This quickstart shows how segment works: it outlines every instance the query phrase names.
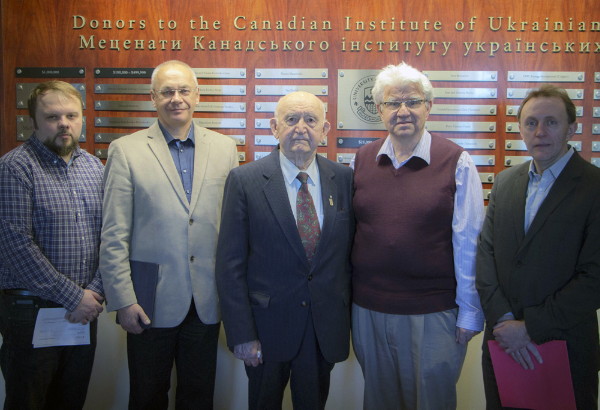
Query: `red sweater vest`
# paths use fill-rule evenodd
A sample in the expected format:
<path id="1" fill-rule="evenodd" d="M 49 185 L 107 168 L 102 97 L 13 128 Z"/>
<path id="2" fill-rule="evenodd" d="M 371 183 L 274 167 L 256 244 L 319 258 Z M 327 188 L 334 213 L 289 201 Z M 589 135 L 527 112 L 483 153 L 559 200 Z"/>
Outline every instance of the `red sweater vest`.
<path id="1" fill-rule="evenodd" d="M 379 161 L 374 160 L 385 139 L 373 142 L 360 148 L 355 157 L 354 178 L 355 190 L 353 203 L 357 224 L 352 256 L 353 270 L 353 299 L 359 306 L 376 311 L 393 314 L 425 314 L 455 308 L 456 284 L 453 259 L 452 224 L 456 187 L 455 180 L 455 169 L 463 149 L 444 138 L 432 136 L 429 165 L 420 158 L 414 157 L 396 171 L 387 155 L 381 156 Z"/>

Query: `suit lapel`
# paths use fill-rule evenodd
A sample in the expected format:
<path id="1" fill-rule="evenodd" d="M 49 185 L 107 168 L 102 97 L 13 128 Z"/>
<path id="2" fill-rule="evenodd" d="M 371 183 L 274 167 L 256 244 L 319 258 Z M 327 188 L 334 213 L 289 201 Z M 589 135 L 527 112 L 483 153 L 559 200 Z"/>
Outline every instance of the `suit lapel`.
<path id="1" fill-rule="evenodd" d="M 204 129 L 197 124 L 194 124 L 195 153 L 194 156 L 194 167 L 193 182 L 191 198 L 190 209 L 195 209 L 202 186 L 205 180 L 206 172 L 210 156 L 210 151 L 211 145 L 207 137 Z"/>
<path id="2" fill-rule="evenodd" d="M 516 178 L 514 178 L 510 191 L 514 193 L 510 199 L 510 206 L 508 209 L 513 209 L 513 230 L 516 234 L 518 242 L 521 243 L 525 235 L 524 227 L 525 221 L 525 209 L 528 180 L 528 166 L 523 164 Z"/>
<path id="3" fill-rule="evenodd" d="M 155 156 L 168 179 L 172 187 L 182 204 L 188 209 L 188 202 L 177 170 L 165 139 L 157 121 L 148 129 L 148 146 Z"/>
<path id="4" fill-rule="evenodd" d="M 263 188 L 266 199 L 276 219 L 288 241 L 298 256 L 308 264 L 308 260 L 298 232 L 298 229 L 292 211 L 283 176 L 279 159 L 279 150 L 275 149 L 266 159 L 270 162 L 263 174 L 267 181 Z"/>
<path id="5" fill-rule="evenodd" d="M 323 216 L 323 221 L 319 243 L 317 247 L 313 262 L 317 261 L 321 252 L 321 249 L 326 249 L 333 233 L 333 227 L 336 215 L 336 206 L 338 199 L 337 187 L 334 181 L 335 173 L 329 165 L 317 155 L 317 163 L 319 167 L 321 189 Z"/>

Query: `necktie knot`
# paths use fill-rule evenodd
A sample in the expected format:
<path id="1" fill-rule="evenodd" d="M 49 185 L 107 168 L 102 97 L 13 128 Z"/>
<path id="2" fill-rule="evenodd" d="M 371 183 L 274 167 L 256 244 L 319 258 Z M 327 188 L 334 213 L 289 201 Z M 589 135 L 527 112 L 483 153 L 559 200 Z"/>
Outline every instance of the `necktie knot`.
<path id="1" fill-rule="evenodd" d="M 308 174 L 305 172 L 299 172 L 296 178 L 302 183 L 300 184 L 307 184 L 308 178 Z"/>

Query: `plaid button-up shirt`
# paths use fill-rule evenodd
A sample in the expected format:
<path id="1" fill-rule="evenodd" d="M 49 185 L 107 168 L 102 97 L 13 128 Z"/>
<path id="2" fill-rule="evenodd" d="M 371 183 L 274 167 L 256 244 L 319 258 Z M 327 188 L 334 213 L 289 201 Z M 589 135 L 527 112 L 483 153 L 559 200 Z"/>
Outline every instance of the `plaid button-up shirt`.
<path id="1" fill-rule="evenodd" d="M 59 303 L 69 310 L 74 310 L 82 299 L 84 287 L 103 294 L 98 268 L 99 247 L 101 224 L 103 166 L 99 159 L 80 149 L 76 149 L 69 164 L 47 148 L 33 135 L 29 140 L 0 158 L 0 289 L 26 289 L 45 299 Z"/>

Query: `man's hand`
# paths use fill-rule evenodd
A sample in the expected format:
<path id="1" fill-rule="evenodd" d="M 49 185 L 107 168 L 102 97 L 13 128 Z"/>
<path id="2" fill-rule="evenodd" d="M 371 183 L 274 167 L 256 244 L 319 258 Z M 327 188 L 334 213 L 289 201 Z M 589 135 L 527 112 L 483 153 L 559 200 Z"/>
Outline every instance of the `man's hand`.
<path id="1" fill-rule="evenodd" d="M 104 299 L 101 295 L 91 290 L 84 289 L 84 295 L 76 308 L 71 312 L 67 312 L 65 315 L 65 319 L 72 323 L 77 323 L 86 324 L 96 319 L 103 310 L 102 304 Z"/>
<path id="2" fill-rule="evenodd" d="M 534 369 L 534 363 L 530 354 L 534 356 L 538 363 L 543 363 L 543 360 L 536 346 L 531 340 L 528 334 L 524 321 L 511 320 L 507 320 L 497 324 L 493 330 L 493 334 L 496 340 L 506 353 L 511 355 L 511 357 L 525 369 Z"/>
<path id="3" fill-rule="evenodd" d="M 263 363 L 262 358 L 261 343 L 257 340 L 245 343 L 234 346 L 234 356 L 239 359 L 244 361 L 246 366 L 250 366 L 257 367 L 258 365 Z"/>
<path id="4" fill-rule="evenodd" d="M 119 322 L 122 328 L 129 333 L 138 334 L 142 333 L 144 329 L 140 323 L 142 323 L 145 325 L 150 325 L 151 321 L 144 311 L 140 305 L 136 303 L 118 310 L 117 314 Z"/>
<path id="5" fill-rule="evenodd" d="M 481 332 L 462 328 L 458 327 L 456 327 L 456 342 L 460 344 L 465 345 L 476 335 Z"/>

